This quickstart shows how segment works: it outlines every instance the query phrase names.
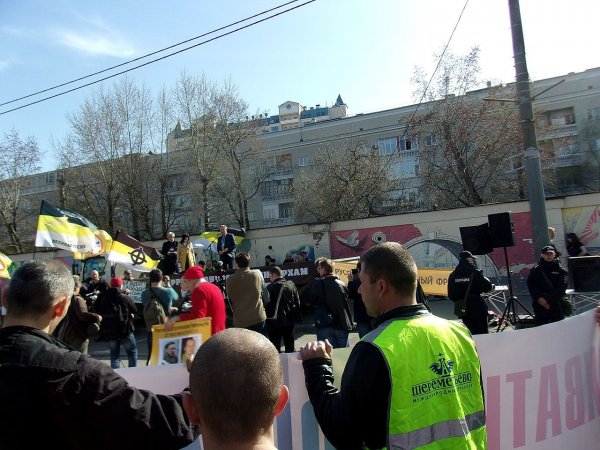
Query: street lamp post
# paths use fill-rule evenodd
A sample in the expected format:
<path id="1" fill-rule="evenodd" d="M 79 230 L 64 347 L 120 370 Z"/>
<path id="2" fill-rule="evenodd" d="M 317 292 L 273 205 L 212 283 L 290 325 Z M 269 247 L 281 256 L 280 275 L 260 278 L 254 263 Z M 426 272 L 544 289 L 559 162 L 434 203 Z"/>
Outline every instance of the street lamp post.
<path id="1" fill-rule="evenodd" d="M 540 154 L 536 141 L 534 117 L 529 86 L 529 78 L 526 61 L 522 22 L 518 0 L 508 0 L 509 6 L 512 38 L 516 75 L 517 102 L 519 109 L 519 114 L 524 146 L 524 165 L 527 178 L 527 186 L 535 252 L 537 256 L 541 251 L 542 247 L 549 244 L 548 226 L 546 213 L 544 188 L 541 175 Z"/>

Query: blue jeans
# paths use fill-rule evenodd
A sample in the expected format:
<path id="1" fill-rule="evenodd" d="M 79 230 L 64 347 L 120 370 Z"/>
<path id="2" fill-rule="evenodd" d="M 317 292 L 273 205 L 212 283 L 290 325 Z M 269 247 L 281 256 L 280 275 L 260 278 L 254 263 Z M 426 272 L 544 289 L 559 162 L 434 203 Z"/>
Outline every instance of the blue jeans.
<path id="1" fill-rule="evenodd" d="M 342 330 L 338 330 L 331 327 L 322 327 L 316 329 L 317 340 L 322 341 L 328 339 L 331 344 L 334 348 L 340 348 L 349 347 L 349 332 Z"/>
<path id="2" fill-rule="evenodd" d="M 137 367 L 138 351 L 134 333 L 130 332 L 128 335 L 118 339 L 113 339 L 109 340 L 110 357 L 111 361 L 111 366 L 114 370 L 120 368 L 120 348 L 122 344 L 128 356 L 129 363 L 129 367 Z"/>

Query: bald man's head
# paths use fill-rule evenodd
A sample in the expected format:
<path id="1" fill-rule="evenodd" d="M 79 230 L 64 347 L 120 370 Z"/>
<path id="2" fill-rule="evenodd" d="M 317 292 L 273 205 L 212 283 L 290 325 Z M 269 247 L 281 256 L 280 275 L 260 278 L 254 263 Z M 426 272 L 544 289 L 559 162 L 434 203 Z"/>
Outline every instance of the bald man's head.
<path id="1" fill-rule="evenodd" d="M 202 345 L 196 354 L 190 372 L 190 391 L 197 411 L 204 427 L 208 427 L 213 435 L 222 437 L 223 441 L 244 442 L 263 435 L 271 428 L 281 395 L 283 384 L 283 372 L 278 352 L 270 341 L 262 335 L 253 331 L 239 328 L 230 328 L 215 334 Z"/>

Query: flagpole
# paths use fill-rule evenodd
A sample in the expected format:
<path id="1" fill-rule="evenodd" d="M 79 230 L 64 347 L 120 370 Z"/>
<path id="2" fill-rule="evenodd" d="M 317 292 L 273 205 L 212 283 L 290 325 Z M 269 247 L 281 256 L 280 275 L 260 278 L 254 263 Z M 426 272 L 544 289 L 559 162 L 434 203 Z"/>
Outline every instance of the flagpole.
<path id="1" fill-rule="evenodd" d="M 36 237 L 34 237 L 34 243 L 33 248 L 34 248 L 33 252 L 33 256 L 32 257 L 35 261 L 36 251 L 37 246 L 36 248 L 35 242 L 37 238 L 37 229 L 36 231 Z M 39 217 L 41 214 L 42 213 L 44 200 L 42 200 L 40 206 L 40 210 L 38 216 L 38 223 L 39 221 Z"/>

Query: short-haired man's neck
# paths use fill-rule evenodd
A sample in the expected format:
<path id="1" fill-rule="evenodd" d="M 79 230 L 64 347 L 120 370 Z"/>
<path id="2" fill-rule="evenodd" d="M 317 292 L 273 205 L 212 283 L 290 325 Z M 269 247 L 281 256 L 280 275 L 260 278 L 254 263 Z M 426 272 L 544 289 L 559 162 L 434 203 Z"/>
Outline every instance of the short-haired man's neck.
<path id="1" fill-rule="evenodd" d="M 20 315 L 8 314 L 4 320 L 3 327 L 20 326 L 34 328 L 49 334 L 51 334 L 65 315 L 70 303 L 70 295 L 68 298 L 64 298 L 57 301 L 53 304 L 52 308 L 42 315 Z"/>
<path id="2" fill-rule="evenodd" d="M 208 430 L 204 428 L 201 428 L 203 444 L 204 450 L 276 450 L 274 443 L 274 439 L 273 426 L 271 426 L 267 432 L 251 441 L 241 442 L 233 442 L 222 439 L 224 436 L 215 436 Z"/>
<path id="3" fill-rule="evenodd" d="M 382 315 L 399 307 L 412 306 L 417 304 L 416 297 L 416 290 L 411 293 L 413 294 L 404 294 L 397 291 L 388 285 L 386 289 L 382 292 L 378 302 L 379 315 Z"/>

